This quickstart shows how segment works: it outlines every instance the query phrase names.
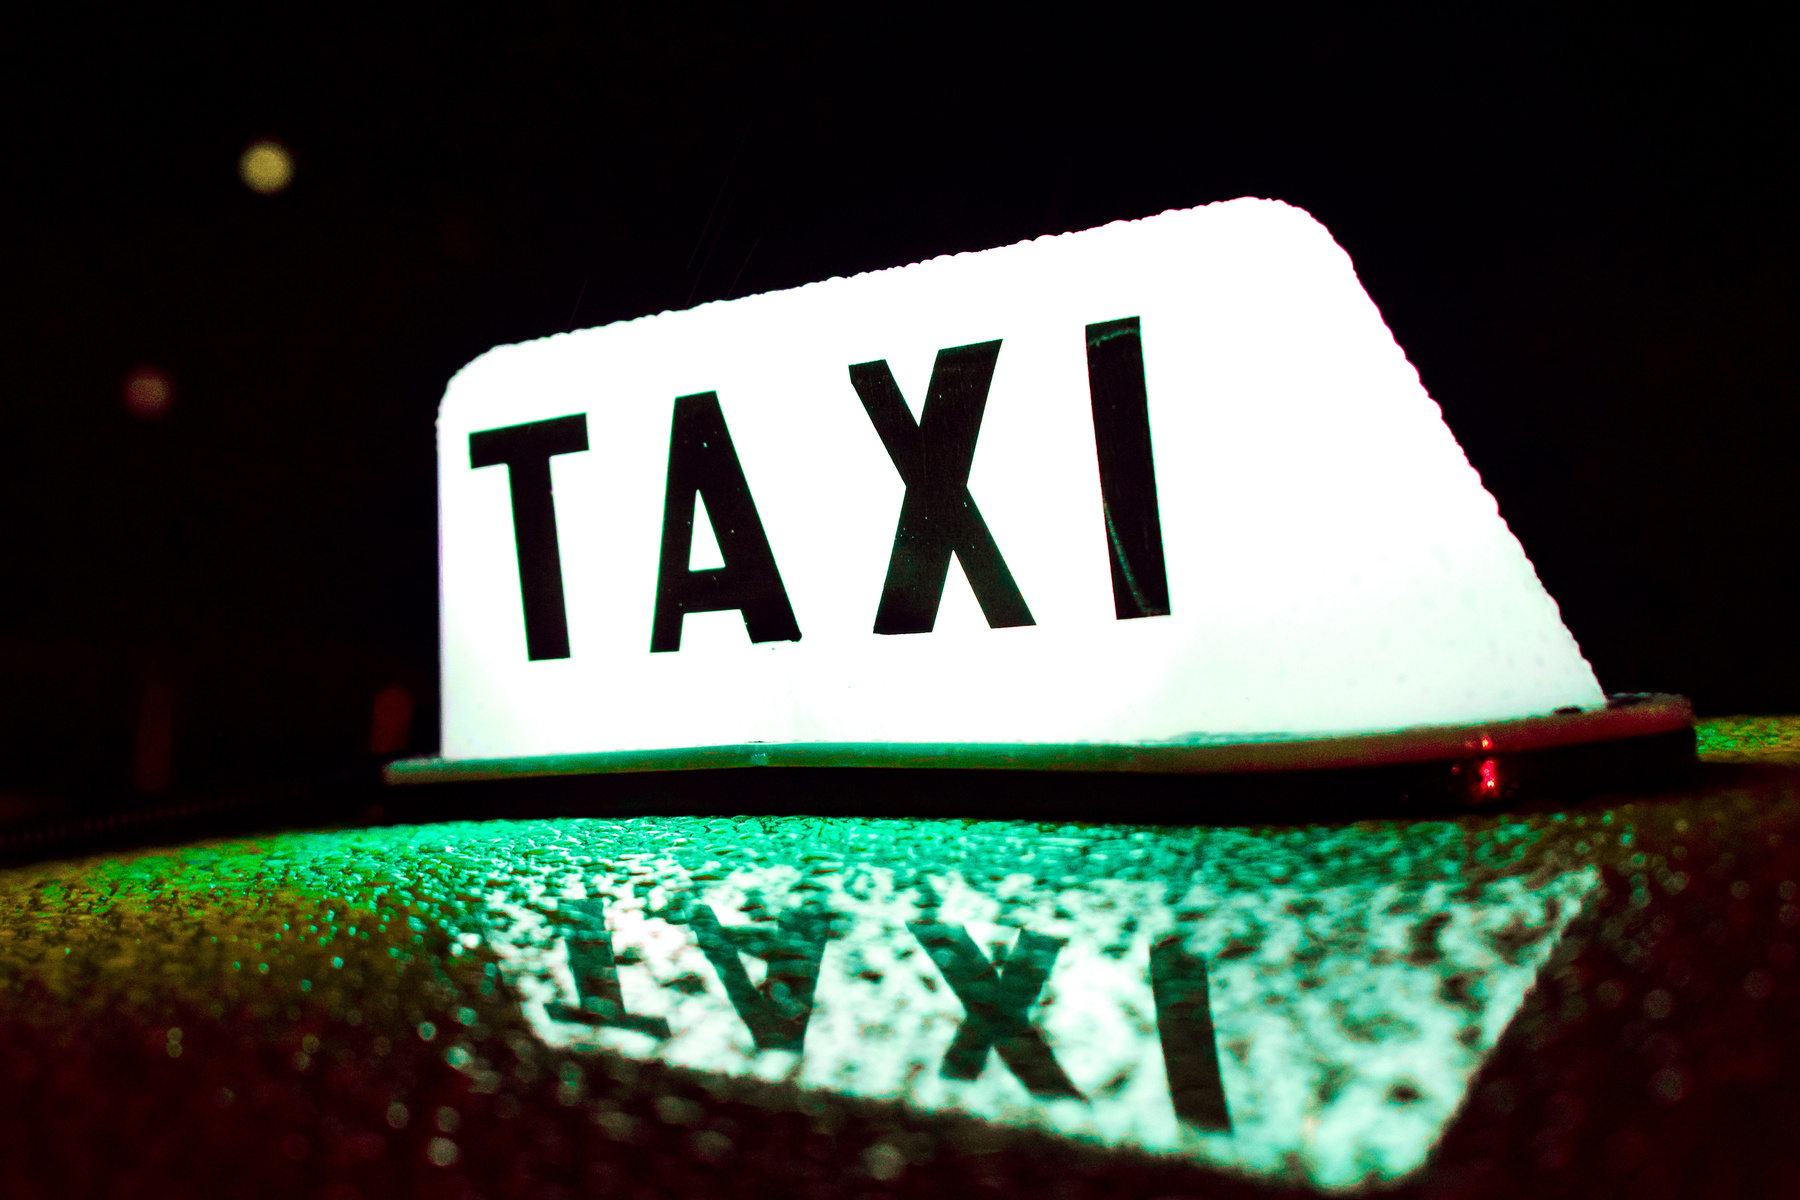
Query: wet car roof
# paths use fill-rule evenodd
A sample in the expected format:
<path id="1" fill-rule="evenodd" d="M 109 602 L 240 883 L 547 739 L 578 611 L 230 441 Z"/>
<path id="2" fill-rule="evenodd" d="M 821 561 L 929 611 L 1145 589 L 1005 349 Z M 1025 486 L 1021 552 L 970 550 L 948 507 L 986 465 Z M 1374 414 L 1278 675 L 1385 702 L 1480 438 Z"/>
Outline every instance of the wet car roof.
<path id="1" fill-rule="evenodd" d="M 468 1194 L 934 1193 L 980 1185 L 1072 1195 L 1251 1191 L 1606 1189 L 1760 1171 L 1780 1130 L 1796 1000 L 1792 945 L 1800 917 L 1800 724 L 1765 718 L 1701 726 L 1702 771 L 1665 795 L 1600 795 L 1554 810 L 1294 825 L 1185 826 L 882 817 L 660 817 L 497 820 L 280 833 L 13 867 L 0 874 L 0 1034 L 6 1041 L 9 1170 L 38 1190 L 62 1194 L 172 1188 L 307 1195 Z"/>

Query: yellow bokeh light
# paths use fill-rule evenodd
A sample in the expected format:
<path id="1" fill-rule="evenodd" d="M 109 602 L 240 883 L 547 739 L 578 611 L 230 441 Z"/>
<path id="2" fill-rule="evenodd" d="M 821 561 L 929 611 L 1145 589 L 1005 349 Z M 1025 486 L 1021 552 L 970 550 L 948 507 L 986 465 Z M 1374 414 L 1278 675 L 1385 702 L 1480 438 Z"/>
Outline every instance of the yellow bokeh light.
<path id="1" fill-rule="evenodd" d="M 293 173 L 292 156 L 285 146 L 270 139 L 253 143 L 243 152 L 239 162 L 240 177 L 248 188 L 260 194 L 273 194 L 286 188 L 291 181 Z"/>

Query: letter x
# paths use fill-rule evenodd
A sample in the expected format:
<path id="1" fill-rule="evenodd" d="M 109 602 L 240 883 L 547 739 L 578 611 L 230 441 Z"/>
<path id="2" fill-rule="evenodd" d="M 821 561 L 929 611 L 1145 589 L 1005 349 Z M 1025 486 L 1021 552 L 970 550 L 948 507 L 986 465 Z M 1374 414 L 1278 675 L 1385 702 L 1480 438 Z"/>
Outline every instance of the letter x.
<path id="1" fill-rule="evenodd" d="M 885 359 L 849 366 L 850 379 L 906 488 L 874 629 L 875 634 L 926 633 L 933 629 L 953 552 L 956 556 L 991 628 L 1033 625 L 1034 620 L 967 487 L 984 410 L 1001 343 L 997 340 L 941 350 L 936 358 L 921 419 L 916 424 Z"/>
<path id="2" fill-rule="evenodd" d="M 964 1007 L 966 1015 L 944 1057 L 940 1072 L 946 1078 L 973 1080 L 980 1076 L 992 1048 L 1031 1093 L 1042 1097 L 1085 1099 L 1058 1063 L 1041 1031 L 1031 1025 L 1026 1014 L 1047 981 L 1049 970 L 1065 940 L 1021 930 L 1013 950 L 997 966 L 982 955 L 962 927 L 921 920 L 910 927 Z"/>

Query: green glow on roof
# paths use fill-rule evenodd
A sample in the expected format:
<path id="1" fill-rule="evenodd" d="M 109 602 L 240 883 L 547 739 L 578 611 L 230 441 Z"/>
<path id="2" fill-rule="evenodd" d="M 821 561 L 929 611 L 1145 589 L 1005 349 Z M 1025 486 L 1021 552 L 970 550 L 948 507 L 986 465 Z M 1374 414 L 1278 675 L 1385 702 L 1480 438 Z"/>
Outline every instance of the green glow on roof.
<path id="1" fill-rule="evenodd" d="M 1704 759 L 1715 761 L 1793 761 L 1800 758 L 1800 717 L 1792 716 L 1720 717 L 1697 723 L 1695 728 L 1698 754 Z"/>
<path id="2" fill-rule="evenodd" d="M 1422 1160 L 1596 876 L 1592 861 L 1619 848 L 1579 841 L 1588 820 L 1541 816 L 1305 827 L 1210 828 L 877 818 L 695 817 L 472 822 L 284 834 L 0 871 L 0 980 L 72 1003 L 141 1013 L 242 1010 L 274 1023 L 310 1012 L 353 1023 L 387 1014 L 441 1034 L 447 1062 L 478 1080 L 493 1070 L 475 1031 L 533 1037 L 573 1054 L 655 1058 L 704 1073 L 796 1081 L 803 1090 L 901 1100 L 923 1112 L 965 1113 L 1002 1127 L 1049 1129 L 1084 1142 L 1150 1150 L 1334 1187 L 1399 1177 Z M 1157 1030 L 1183 993 L 1152 994 L 1149 951 L 1166 943 L 1201 969 L 1229 1129 L 1174 1112 Z M 953 1076 L 944 1046 L 991 978 L 1024 980 L 1028 950 L 1046 973 L 1006 1011 L 1058 1066 L 1050 1072 L 982 1050 Z M 604 944 L 606 962 L 582 960 L 616 979 L 610 1000 L 569 975 L 578 948 Z M 1035 1093 L 1064 1070 L 1075 1098 Z M 785 966 L 814 937 L 805 980 Z"/>

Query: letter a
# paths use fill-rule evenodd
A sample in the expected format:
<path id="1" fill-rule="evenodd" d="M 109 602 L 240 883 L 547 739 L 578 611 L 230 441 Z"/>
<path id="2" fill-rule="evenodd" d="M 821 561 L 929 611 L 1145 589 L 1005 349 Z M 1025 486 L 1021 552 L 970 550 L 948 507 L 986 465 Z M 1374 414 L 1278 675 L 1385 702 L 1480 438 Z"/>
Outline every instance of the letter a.
<path id="1" fill-rule="evenodd" d="M 740 610 L 751 642 L 796 641 L 802 637 L 724 419 L 716 392 L 682 396 L 675 401 L 668 463 L 660 558 L 651 645 L 651 652 L 679 651 L 684 615 L 693 612 Z M 704 502 L 725 566 L 696 571 L 690 569 L 696 496 Z"/>

